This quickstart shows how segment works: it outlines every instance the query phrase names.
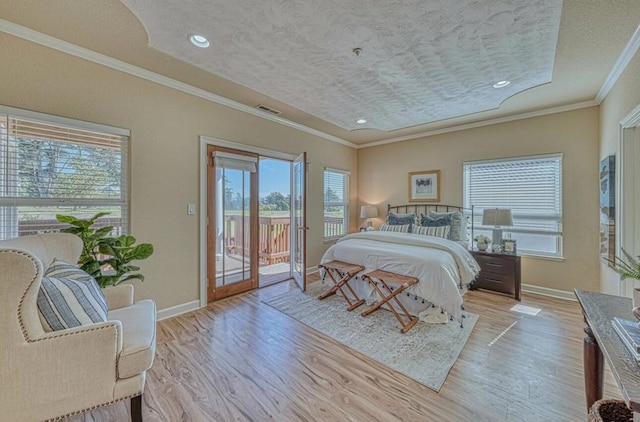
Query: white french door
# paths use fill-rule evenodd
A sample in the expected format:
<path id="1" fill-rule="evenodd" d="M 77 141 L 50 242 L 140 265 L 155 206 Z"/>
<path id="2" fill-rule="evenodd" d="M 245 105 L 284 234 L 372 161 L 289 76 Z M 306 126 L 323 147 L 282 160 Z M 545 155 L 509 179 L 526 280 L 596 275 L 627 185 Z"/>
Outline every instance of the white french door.
<path id="1" fill-rule="evenodd" d="M 304 152 L 293 161 L 292 172 L 292 238 L 291 252 L 293 265 L 292 273 L 294 279 L 300 288 L 304 291 L 306 290 L 306 234 L 307 230 L 306 213 L 306 152 Z"/>

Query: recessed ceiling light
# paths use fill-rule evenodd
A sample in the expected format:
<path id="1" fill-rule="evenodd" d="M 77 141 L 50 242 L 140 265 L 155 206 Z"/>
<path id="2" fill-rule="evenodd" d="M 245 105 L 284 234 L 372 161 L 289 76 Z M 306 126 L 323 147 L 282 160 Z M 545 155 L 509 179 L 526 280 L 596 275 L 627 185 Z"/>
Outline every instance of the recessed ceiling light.
<path id="1" fill-rule="evenodd" d="M 493 87 L 496 88 L 502 88 L 508 86 L 510 83 L 511 82 L 507 80 L 504 80 L 497 82 L 493 84 Z"/>
<path id="2" fill-rule="evenodd" d="M 207 38 L 201 35 L 195 34 L 191 34 L 189 37 L 190 42 L 195 46 L 201 48 L 205 48 L 209 47 L 210 44 Z"/>
<path id="3" fill-rule="evenodd" d="M 361 124 L 363 124 L 367 122 L 367 120 L 365 119 L 358 119 L 356 122 L 356 123 Z"/>

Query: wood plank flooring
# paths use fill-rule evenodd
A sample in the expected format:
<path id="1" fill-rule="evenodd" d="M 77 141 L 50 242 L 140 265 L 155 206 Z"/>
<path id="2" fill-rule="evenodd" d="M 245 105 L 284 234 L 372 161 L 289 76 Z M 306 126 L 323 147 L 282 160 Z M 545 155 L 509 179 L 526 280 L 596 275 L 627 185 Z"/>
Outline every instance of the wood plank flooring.
<path id="1" fill-rule="evenodd" d="M 583 321 L 577 303 L 524 293 L 522 304 L 543 309 L 536 317 L 509 311 L 516 301 L 508 297 L 481 291 L 471 291 L 464 297 L 467 311 L 479 314 L 480 318 L 469 340 L 439 394 L 347 348 L 264 304 L 259 301 L 295 288 L 293 282 L 285 282 L 215 303 L 204 309 L 159 323 L 156 361 L 148 374 L 143 406 L 144 421 L 405 421 L 586 421 L 586 413 L 582 372 Z M 128 421 L 128 403 L 119 403 L 73 418 L 68 421 Z M 605 397 L 620 398 L 620 393 L 608 370 L 605 380 Z"/>

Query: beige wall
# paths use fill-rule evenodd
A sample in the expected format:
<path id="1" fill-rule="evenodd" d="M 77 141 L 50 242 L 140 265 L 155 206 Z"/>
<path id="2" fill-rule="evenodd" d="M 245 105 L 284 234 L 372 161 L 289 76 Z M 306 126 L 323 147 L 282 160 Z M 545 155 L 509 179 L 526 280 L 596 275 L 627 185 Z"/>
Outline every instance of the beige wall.
<path id="1" fill-rule="evenodd" d="M 599 159 L 603 158 L 609 155 L 616 155 L 616 163 L 620 162 L 619 145 L 620 140 L 619 127 L 620 121 L 631 112 L 634 108 L 640 104 L 640 53 L 638 51 L 601 105 L 600 110 L 600 138 Z M 619 294 L 619 278 L 617 274 L 608 268 L 604 263 L 600 264 L 601 292 Z M 619 206 L 619 198 L 616 198 L 616 206 Z M 620 183 L 618 178 L 615 183 Z M 619 176 L 618 167 L 616 172 Z"/>
<path id="2" fill-rule="evenodd" d="M 407 172 L 414 171 L 440 169 L 442 180 L 441 204 L 462 205 L 462 166 L 465 161 L 555 153 L 563 153 L 563 221 L 564 261 L 560 262 L 528 257 L 522 259 L 522 281 L 526 284 L 567 291 L 575 288 L 598 289 L 598 263 L 596 258 L 598 251 L 598 106 L 579 110 L 489 126 L 392 144 L 358 150 L 359 184 L 358 194 L 360 202 L 378 204 L 381 217 L 375 224 L 380 224 L 386 213 L 386 204 L 406 204 L 408 199 Z"/>
<path id="3" fill-rule="evenodd" d="M 186 204 L 199 202 L 199 136 L 203 135 L 293 154 L 307 151 L 310 157 L 308 211 L 308 266 L 316 265 L 327 247 L 323 242 L 323 222 L 322 186 L 323 167 L 328 166 L 357 172 L 355 150 L 272 122 L 191 96 L 127 74 L 4 34 L 0 34 L 0 56 L 12 59 L 3 61 L 0 70 L 0 103 L 3 105 L 131 129 L 131 232 L 141 241 L 154 243 L 156 253 L 148 260 L 140 262 L 147 281 L 137 284 L 136 296 L 155 298 L 160 309 L 199 299 L 199 217 L 186 215 Z M 350 185 L 351 206 L 350 215 L 351 227 L 357 227 L 356 206 L 357 178 L 353 176 Z"/>

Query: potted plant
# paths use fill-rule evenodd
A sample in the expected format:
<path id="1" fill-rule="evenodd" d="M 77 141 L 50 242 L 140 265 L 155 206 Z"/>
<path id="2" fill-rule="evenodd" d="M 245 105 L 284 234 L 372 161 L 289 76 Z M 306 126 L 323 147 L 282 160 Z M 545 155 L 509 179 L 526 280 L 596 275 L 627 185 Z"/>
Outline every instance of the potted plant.
<path id="1" fill-rule="evenodd" d="M 478 235 L 474 237 L 474 242 L 475 240 L 477 248 L 481 251 L 485 251 L 488 247 L 488 246 L 491 242 L 490 238 L 484 235 Z"/>
<path id="2" fill-rule="evenodd" d="M 153 254 L 153 246 L 148 243 L 135 244 L 136 240 L 133 236 L 123 235 L 116 237 L 109 236 L 115 229 L 111 226 L 96 228 L 92 227 L 98 218 L 110 214 L 106 212 L 101 212 L 88 219 L 79 219 L 73 216 L 65 215 L 56 215 L 56 219 L 60 222 L 69 224 L 72 226 L 60 231 L 75 234 L 83 240 L 83 249 L 78 262 L 80 268 L 95 278 L 100 287 L 114 286 L 126 281 L 136 279 L 144 282 L 144 275 L 135 272 L 141 268 L 131 264 L 131 261 L 145 259 Z"/>
<path id="3" fill-rule="evenodd" d="M 625 250 L 622 247 L 622 251 L 625 259 L 615 256 L 613 260 L 606 258 L 605 259 L 610 265 L 612 269 L 622 276 L 622 279 L 632 278 L 640 281 L 640 256 L 635 258 Z"/>

